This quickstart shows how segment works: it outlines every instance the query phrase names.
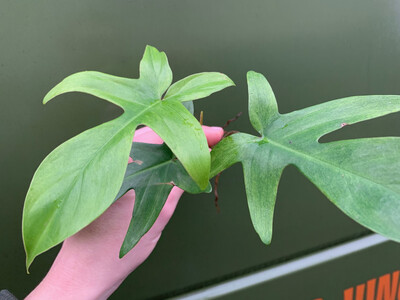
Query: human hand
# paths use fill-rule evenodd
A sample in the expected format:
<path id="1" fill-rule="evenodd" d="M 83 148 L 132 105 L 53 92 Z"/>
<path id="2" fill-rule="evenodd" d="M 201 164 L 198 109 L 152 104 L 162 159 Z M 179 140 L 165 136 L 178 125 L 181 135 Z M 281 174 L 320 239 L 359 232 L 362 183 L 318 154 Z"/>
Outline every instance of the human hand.
<path id="1" fill-rule="evenodd" d="M 65 240 L 49 272 L 40 284 L 25 298 L 31 300 L 39 299 L 43 300 L 50 299 L 64 300 L 69 299 L 106 299 L 114 292 L 127 276 L 141 264 L 150 255 L 158 241 L 164 228 L 170 219 L 183 192 L 184 191 L 174 186 L 159 216 L 154 224 L 133 249 L 121 259 L 119 259 L 119 251 L 130 223 L 134 204 L 135 195 L 133 189 L 127 193 L 113 204 L 98 218 L 89 225 L 74 235 Z M 162 144 L 162 139 L 147 127 L 135 131 L 134 142 L 140 142 Z M 219 127 L 202 126 L 208 141 L 209 146 L 215 145 L 223 137 L 223 129 Z"/>

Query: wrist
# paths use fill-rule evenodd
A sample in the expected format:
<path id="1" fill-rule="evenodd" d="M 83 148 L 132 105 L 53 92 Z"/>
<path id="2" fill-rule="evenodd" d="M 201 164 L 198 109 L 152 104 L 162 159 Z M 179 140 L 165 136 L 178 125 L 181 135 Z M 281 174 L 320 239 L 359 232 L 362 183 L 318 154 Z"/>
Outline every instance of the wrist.
<path id="1" fill-rule="evenodd" d="M 123 279 L 115 280 L 111 282 L 109 280 L 104 284 L 88 278 L 82 281 L 82 277 L 73 277 L 69 275 L 58 272 L 56 277 L 50 272 L 43 280 L 25 299 L 28 300 L 42 300 L 51 299 L 64 300 L 75 299 L 98 300 L 108 299 L 108 298 L 119 286 L 123 281 Z"/>
<path id="2" fill-rule="evenodd" d="M 118 288 L 125 278 L 125 276 L 111 271 L 103 270 L 97 266 L 102 263 L 97 259 L 84 259 L 77 252 L 77 255 L 64 255 L 62 248 L 49 272 L 42 281 L 26 298 L 28 300 L 34 300 L 38 299 L 42 300 L 51 299 L 63 300 L 76 299 L 99 300 L 106 299 Z"/>

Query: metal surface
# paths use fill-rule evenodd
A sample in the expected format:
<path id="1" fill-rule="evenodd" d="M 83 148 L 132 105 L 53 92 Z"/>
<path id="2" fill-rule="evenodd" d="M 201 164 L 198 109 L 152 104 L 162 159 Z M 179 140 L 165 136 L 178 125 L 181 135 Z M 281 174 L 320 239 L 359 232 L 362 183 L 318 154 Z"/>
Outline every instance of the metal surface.
<path id="1" fill-rule="evenodd" d="M 360 238 L 350 242 L 308 255 L 304 257 L 300 257 L 291 261 L 260 271 L 237 278 L 232 280 L 183 295 L 171 298 L 169 299 L 182 300 L 189 300 L 212 299 L 231 294 L 285 276 L 334 260 L 347 255 L 353 254 L 361 250 L 369 249 L 367 248 L 378 245 L 388 241 L 388 239 L 376 234 L 374 234 L 367 237 Z"/>

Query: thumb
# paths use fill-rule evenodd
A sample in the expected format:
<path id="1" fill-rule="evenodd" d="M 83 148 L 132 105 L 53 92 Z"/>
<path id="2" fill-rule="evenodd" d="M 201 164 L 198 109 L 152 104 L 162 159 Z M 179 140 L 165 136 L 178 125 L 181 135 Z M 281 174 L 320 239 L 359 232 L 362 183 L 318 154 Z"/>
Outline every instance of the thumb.
<path id="1" fill-rule="evenodd" d="M 206 136 L 208 144 L 210 147 L 213 146 L 219 142 L 222 138 L 224 134 L 224 132 L 223 128 L 219 127 L 211 126 L 213 127 L 207 126 L 202 126 L 202 128 Z"/>

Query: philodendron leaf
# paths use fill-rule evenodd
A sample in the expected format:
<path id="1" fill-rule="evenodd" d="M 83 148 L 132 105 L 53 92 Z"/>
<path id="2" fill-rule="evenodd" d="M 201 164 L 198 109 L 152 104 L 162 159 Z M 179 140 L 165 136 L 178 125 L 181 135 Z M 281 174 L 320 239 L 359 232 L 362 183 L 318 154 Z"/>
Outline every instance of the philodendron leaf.
<path id="1" fill-rule="evenodd" d="M 164 144 L 160 145 L 141 143 L 134 143 L 131 152 L 134 162 L 129 164 L 127 168 L 122 186 L 116 198 L 117 199 L 131 189 L 135 189 L 135 203 L 132 220 L 120 251 L 120 257 L 122 257 L 134 247 L 140 239 L 152 226 L 158 217 L 173 186 L 177 186 L 190 193 L 211 192 L 211 186 L 209 183 L 205 191 L 201 190 L 189 175 L 182 165 L 175 157 L 169 148 Z"/>
<path id="2" fill-rule="evenodd" d="M 143 58 L 140 63 L 140 79 L 131 79 L 118 77 L 98 72 L 87 71 L 74 74 L 66 78 L 52 89 L 44 98 L 44 103 L 61 94 L 75 91 L 87 93 L 106 100 L 123 108 L 124 112 L 120 117 L 109 122 L 88 130 L 62 144 L 47 156 L 35 173 L 26 197 L 23 216 L 23 236 L 28 268 L 37 255 L 51 248 L 89 224 L 109 207 L 115 198 L 123 181 L 134 131 L 139 124 L 144 124 L 152 128 L 165 142 L 179 159 L 186 170 L 201 189 L 207 187 L 210 164 L 210 157 L 206 139 L 199 123 L 183 105 L 181 101 L 189 101 L 205 97 L 234 84 L 225 74 L 211 72 L 196 74 L 203 79 L 185 88 L 186 77 L 176 83 L 184 94 L 180 97 L 180 91 L 175 89 L 169 93 L 175 98 L 161 99 L 172 81 L 172 74 L 166 55 L 153 47 L 147 46 Z"/>
<path id="3" fill-rule="evenodd" d="M 293 164 L 320 189 L 329 199 L 345 213 L 356 221 L 370 229 L 394 240 L 400 241 L 400 137 L 370 138 L 338 141 L 327 143 L 318 143 L 321 136 L 351 124 L 400 111 L 400 96 L 390 95 L 358 96 L 335 100 L 286 114 L 279 114 L 275 98 L 271 88 L 266 79 L 261 74 L 250 71 L 247 76 L 249 89 L 249 112 L 251 122 L 261 137 L 238 133 L 223 139 L 212 151 L 212 165 L 211 176 L 215 175 L 236 162 L 241 162 L 243 166 L 246 190 L 251 218 L 255 228 L 264 243 L 270 243 L 272 235 L 272 220 L 277 188 L 283 169 L 288 165 Z"/>
<path id="4" fill-rule="evenodd" d="M 182 103 L 186 108 L 193 116 L 194 112 L 194 106 L 193 101 L 185 101 L 187 102 L 182 102 Z"/>

